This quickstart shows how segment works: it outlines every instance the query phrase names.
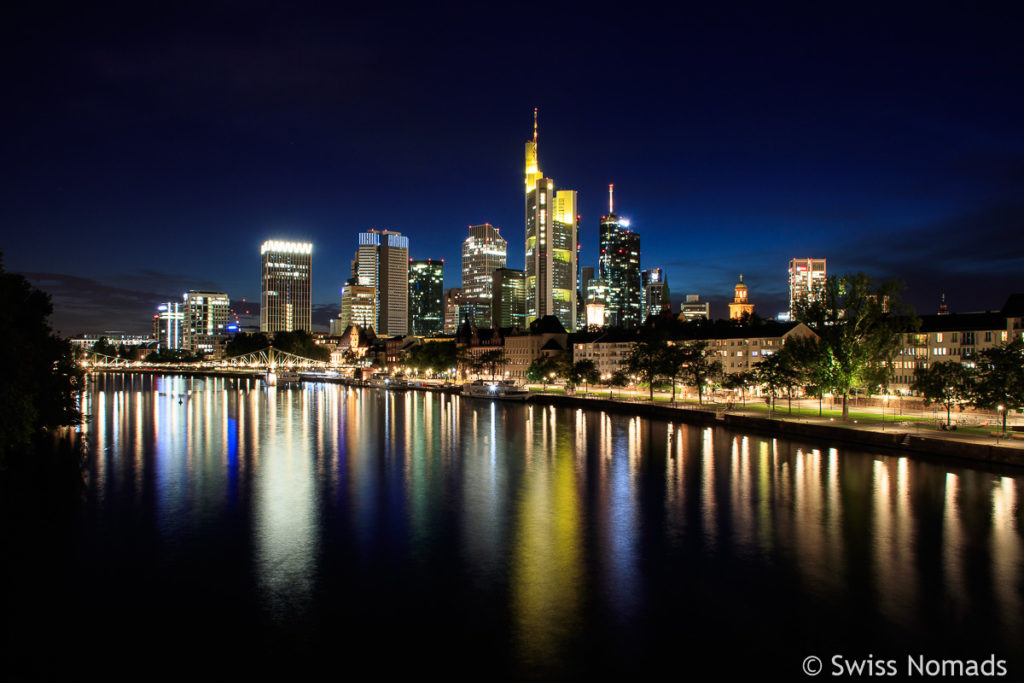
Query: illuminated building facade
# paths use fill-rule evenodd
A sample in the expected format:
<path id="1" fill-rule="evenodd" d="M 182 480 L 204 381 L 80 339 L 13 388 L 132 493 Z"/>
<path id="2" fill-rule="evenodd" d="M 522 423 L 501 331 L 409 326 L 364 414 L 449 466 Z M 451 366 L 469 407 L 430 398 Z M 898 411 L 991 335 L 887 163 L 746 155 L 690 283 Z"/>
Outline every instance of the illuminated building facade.
<path id="1" fill-rule="evenodd" d="M 195 291 L 190 291 L 184 295 L 183 312 L 183 348 L 194 353 L 208 355 L 219 355 L 223 350 L 223 345 L 228 335 L 227 327 L 229 318 L 230 300 L 227 294 L 223 293 Z"/>
<path id="2" fill-rule="evenodd" d="M 629 220 L 620 218 L 613 210 L 613 186 L 609 185 L 609 213 L 601 218 L 599 236 L 599 275 L 608 287 L 605 316 L 608 325 L 632 329 L 639 327 L 643 320 L 643 294 L 640 265 L 640 236 L 629 229 Z"/>
<path id="3" fill-rule="evenodd" d="M 336 328 L 343 332 L 352 324 L 364 329 L 373 329 L 376 333 L 377 315 L 377 303 L 376 290 L 372 287 L 356 284 L 354 277 L 342 288 L 341 299 L 341 311 Z"/>
<path id="4" fill-rule="evenodd" d="M 457 331 L 460 324 L 461 324 L 460 313 L 463 292 L 461 288 L 453 288 L 446 290 L 444 298 L 444 324 L 443 333 L 446 335 L 454 335 Z"/>
<path id="5" fill-rule="evenodd" d="M 158 344 L 158 350 L 181 350 L 183 346 L 185 315 L 181 305 L 177 302 L 168 302 L 158 306 L 157 313 L 154 317 L 154 335 Z"/>
<path id="6" fill-rule="evenodd" d="M 803 258 L 805 259 L 792 259 L 789 263 L 789 312 L 791 320 L 796 311 L 796 304 L 802 300 L 813 301 L 820 297 L 824 289 L 826 278 L 826 259 Z"/>
<path id="7" fill-rule="evenodd" d="M 577 319 L 577 266 L 579 217 L 577 192 L 572 190 L 556 190 L 553 179 L 544 177 L 539 169 L 537 151 L 537 122 L 535 109 L 533 140 L 526 142 L 525 177 L 526 232 L 525 250 L 526 254 L 527 322 L 553 314 L 570 331 L 575 330 Z"/>
<path id="8" fill-rule="evenodd" d="M 443 260 L 428 259 L 409 262 L 409 295 L 410 329 L 412 335 L 427 336 L 437 335 L 443 333 L 444 317 Z"/>
<path id="9" fill-rule="evenodd" d="M 525 271 L 500 268 L 494 271 L 492 275 L 492 327 L 526 329 L 526 303 L 527 297 Z"/>
<path id="10" fill-rule="evenodd" d="M 307 242 L 293 242 L 270 240 L 263 243 L 261 247 L 262 268 L 260 330 L 267 333 L 298 330 L 311 331 L 311 264 L 312 244 Z"/>
<path id="11" fill-rule="evenodd" d="M 641 271 L 641 279 L 644 299 L 643 303 L 644 317 L 660 314 L 663 310 L 670 310 L 670 294 L 666 276 L 662 268 L 654 268 Z"/>
<path id="12" fill-rule="evenodd" d="M 710 320 L 710 307 L 709 302 L 701 302 L 699 294 L 688 294 L 681 306 L 679 318 L 686 321 L 690 321 L 700 319 Z"/>
<path id="13" fill-rule="evenodd" d="M 728 304 L 730 319 L 737 320 L 741 319 L 745 315 L 752 315 L 754 310 L 754 305 L 749 301 L 747 285 L 742 282 L 742 273 L 739 280 L 734 289 L 734 301 Z"/>

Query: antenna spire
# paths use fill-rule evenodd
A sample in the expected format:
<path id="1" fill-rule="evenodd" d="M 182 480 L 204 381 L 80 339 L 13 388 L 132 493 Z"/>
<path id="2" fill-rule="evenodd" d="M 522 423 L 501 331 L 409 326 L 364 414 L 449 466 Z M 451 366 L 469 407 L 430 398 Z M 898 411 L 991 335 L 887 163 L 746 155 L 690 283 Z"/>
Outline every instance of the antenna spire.
<path id="1" fill-rule="evenodd" d="M 538 108 L 534 107 L 534 123 L 533 138 L 533 142 L 535 143 L 537 142 L 538 128 L 537 118 L 538 116 Z"/>
<path id="2" fill-rule="evenodd" d="M 613 184 L 609 184 L 609 214 L 613 214 L 613 190 L 614 186 Z"/>

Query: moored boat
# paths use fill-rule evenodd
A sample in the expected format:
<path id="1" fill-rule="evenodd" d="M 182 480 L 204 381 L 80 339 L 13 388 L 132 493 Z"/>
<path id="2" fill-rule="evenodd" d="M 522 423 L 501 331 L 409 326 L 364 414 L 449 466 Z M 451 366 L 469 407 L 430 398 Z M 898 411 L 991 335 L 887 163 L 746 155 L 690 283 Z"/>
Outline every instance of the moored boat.
<path id="1" fill-rule="evenodd" d="M 472 397 L 512 400 L 524 400 L 530 395 L 527 387 L 509 381 L 499 380 L 478 380 L 462 385 L 462 395 Z"/>

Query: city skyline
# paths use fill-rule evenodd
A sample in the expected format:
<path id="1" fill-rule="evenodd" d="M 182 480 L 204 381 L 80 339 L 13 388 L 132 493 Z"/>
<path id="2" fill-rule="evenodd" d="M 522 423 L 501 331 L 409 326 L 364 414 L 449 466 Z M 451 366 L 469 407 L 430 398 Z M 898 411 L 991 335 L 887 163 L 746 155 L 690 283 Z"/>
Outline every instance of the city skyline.
<path id="1" fill-rule="evenodd" d="M 522 143 L 538 106 L 543 163 L 559 186 L 579 191 L 581 266 L 597 265 L 598 226 L 608 183 L 615 183 L 643 240 L 642 268 L 664 267 L 676 312 L 686 294 L 699 294 L 721 318 L 739 272 L 749 284 L 761 316 L 788 310 L 787 261 L 807 255 L 829 259 L 829 274 L 863 271 L 879 279 L 900 278 L 919 313 L 935 312 L 942 293 L 954 312 L 997 308 L 1009 293 L 1024 290 L 1020 115 L 1018 15 L 976 12 L 862 10 L 850 16 L 829 11 L 669 10 L 656 22 L 627 12 L 616 20 L 625 50 L 604 57 L 587 45 L 600 28 L 594 19 L 578 16 L 578 36 L 561 45 L 545 40 L 546 28 L 534 40 L 550 45 L 549 70 L 572 73 L 574 82 L 526 78 L 502 56 L 525 51 L 516 33 L 458 17 L 425 38 L 414 15 L 359 37 L 379 19 L 372 12 L 353 17 L 346 47 L 337 47 L 342 16 L 267 18 L 254 11 L 237 33 L 225 29 L 232 14 L 220 9 L 203 18 L 94 12 L 54 20 L 24 8 L 11 24 L 25 30 L 10 45 L 20 69 L 12 77 L 11 181 L 5 185 L 4 264 L 55 295 L 55 326 L 66 334 L 103 329 L 144 329 L 156 305 L 192 290 L 227 292 L 234 302 L 259 300 L 251 254 L 265 238 L 312 241 L 319 256 L 313 286 L 314 328 L 337 315 L 354 236 L 374 227 L 408 234 L 411 258 L 457 261 L 466 224 L 498 224 L 509 244 L 508 268 L 522 269 Z M 463 58 L 480 40 L 496 48 L 476 64 Z M 408 112 L 392 106 L 395 92 L 420 95 Z M 621 107 L 598 106 L 610 83 L 619 94 Z M 53 253 L 38 250 L 38 235 L 66 248 Z M 457 269 L 448 269 L 445 290 L 459 285 Z"/>

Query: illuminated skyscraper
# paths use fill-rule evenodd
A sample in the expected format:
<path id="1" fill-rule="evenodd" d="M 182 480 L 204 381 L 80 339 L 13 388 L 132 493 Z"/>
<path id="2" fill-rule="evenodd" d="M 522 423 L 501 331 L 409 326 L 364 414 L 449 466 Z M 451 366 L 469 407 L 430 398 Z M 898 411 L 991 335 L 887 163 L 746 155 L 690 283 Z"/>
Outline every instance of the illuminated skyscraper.
<path id="1" fill-rule="evenodd" d="M 194 353 L 213 354 L 226 339 L 230 305 L 229 296 L 224 293 L 189 291 L 184 295 L 183 314 L 183 348 Z"/>
<path id="2" fill-rule="evenodd" d="M 443 330 L 444 319 L 443 260 L 429 259 L 409 262 L 409 295 L 410 329 L 411 334 L 425 336 L 441 334 Z"/>
<path id="3" fill-rule="evenodd" d="M 575 331 L 577 320 L 577 259 L 578 229 L 577 192 L 570 190 L 556 191 L 553 179 L 544 177 L 539 168 L 537 150 L 537 110 L 534 109 L 534 138 L 527 142 L 525 155 L 526 257 L 527 324 L 546 315 L 555 315 L 567 330 Z"/>
<path id="4" fill-rule="evenodd" d="M 474 302 L 474 324 L 479 328 L 489 327 L 491 323 L 492 299 L 492 282 L 494 270 L 506 266 L 507 241 L 501 237 L 499 229 L 486 222 L 485 224 L 469 227 L 469 237 L 464 241 L 462 251 L 462 285 L 464 300 Z"/>
<path id="5" fill-rule="evenodd" d="M 311 330 L 311 243 L 270 240 L 261 245 L 262 271 L 260 325 L 261 331 L 269 333 L 280 331 Z"/>
<path id="6" fill-rule="evenodd" d="M 643 290 L 643 315 L 646 320 L 647 316 L 658 315 L 665 310 L 670 310 L 670 294 L 666 276 L 662 268 L 645 269 L 641 273 L 641 279 Z"/>
<path id="7" fill-rule="evenodd" d="M 606 284 L 608 288 L 605 316 L 608 325 L 632 329 L 639 327 L 643 320 L 643 293 L 640 266 L 640 236 L 629 229 L 629 220 L 620 218 L 613 210 L 613 185 L 609 185 L 609 213 L 601 218 L 599 238 L 599 276 Z"/>
<path id="8" fill-rule="evenodd" d="M 803 258 L 805 259 L 792 259 L 789 263 L 789 312 L 791 320 L 795 313 L 796 303 L 805 298 L 809 301 L 813 301 L 823 292 L 826 278 L 826 259 Z"/>
<path id="9" fill-rule="evenodd" d="M 383 336 L 408 335 L 409 321 L 408 238 L 399 232 L 372 229 L 367 232 L 359 233 L 359 246 L 352 264 L 352 276 L 360 286 L 373 287 L 376 292 L 376 324 L 374 328 L 377 334 Z"/>

